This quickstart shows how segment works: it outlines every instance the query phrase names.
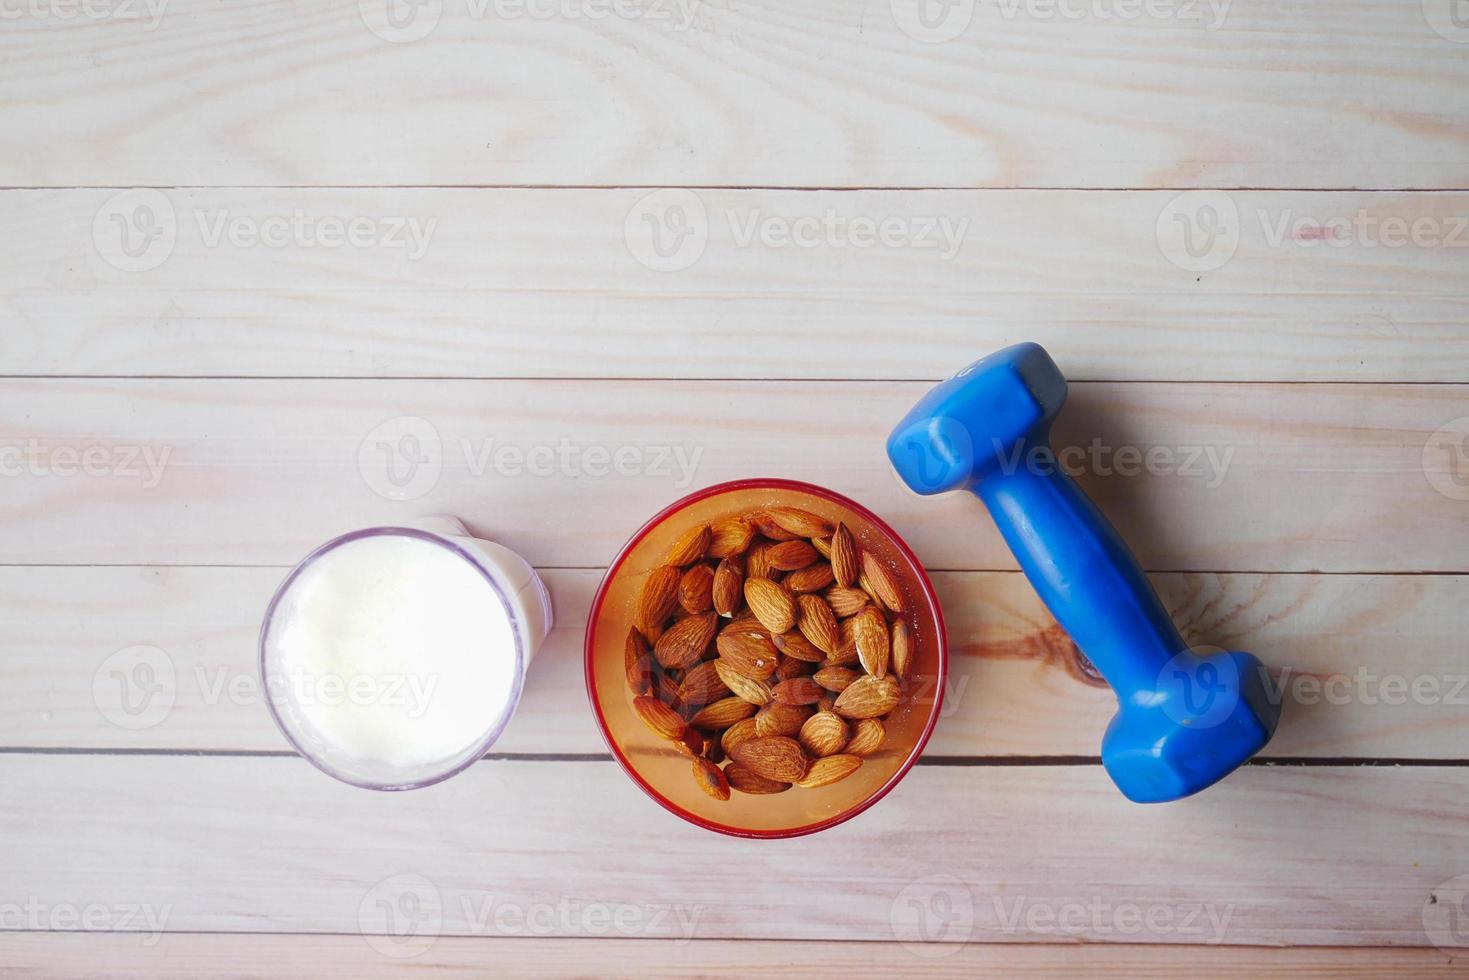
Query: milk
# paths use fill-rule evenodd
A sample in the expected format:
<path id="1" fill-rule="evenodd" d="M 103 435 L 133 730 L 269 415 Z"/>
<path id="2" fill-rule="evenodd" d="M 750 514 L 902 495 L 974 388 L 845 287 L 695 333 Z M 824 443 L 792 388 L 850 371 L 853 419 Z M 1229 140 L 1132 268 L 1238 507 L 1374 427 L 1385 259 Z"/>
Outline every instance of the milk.
<path id="1" fill-rule="evenodd" d="M 442 520 L 407 530 L 380 529 L 332 542 L 300 565 L 277 596 L 262 639 L 262 667 L 271 703 L 283 730 L 311 760 L 331 774 L 360 785 L 398 789 L 435 780 L 474 759 L 504 726 L 518 701 L 526 666 L 550 627 L 550 607 L 543 585 L 527 563 L 501 546 L 471 538 L 457 522 Z"/>

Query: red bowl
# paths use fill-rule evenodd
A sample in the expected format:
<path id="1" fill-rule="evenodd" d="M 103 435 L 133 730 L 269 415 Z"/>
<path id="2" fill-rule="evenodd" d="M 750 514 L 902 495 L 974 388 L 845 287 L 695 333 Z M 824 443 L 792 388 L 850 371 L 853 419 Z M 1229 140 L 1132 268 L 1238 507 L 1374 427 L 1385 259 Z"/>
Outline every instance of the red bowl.
<path id="1" fill-rule="evenodd" d="M 941 609 L 920 561 L 888 525 L 853 500 L 814 485 L 781 479 L 751 479 L 717 485 L 691 494 L 662 510 L 633 535 L 611 564 L 595 596 L 588 619 L 585 642 L 585 671 L 590 704 L 610 751 L 637 785 L 667 810 L 705 829 L 740 837 L 785 839 L 833 827 L 870 807 L 891 790 L 919 758 L 939 716 L 946 675 L 946 643 Z M 905 613 L 915 641 L 914 663 L 904 683 L 904 700 L 884 721 L 886 741 L 852 776 L 816 790 L 798 787 L 771 796 L 733 793 L 727 802 L 708 797 L 693 780 L 690 760 L 647 728 L 633 711 L 624 665 L 624 645 L 644 579 L 663 559 L 675 538 L 688 528 L 772 506 L 795 506 L 847 525 L 861 547 L 893 570 L 905 594 Z"/>

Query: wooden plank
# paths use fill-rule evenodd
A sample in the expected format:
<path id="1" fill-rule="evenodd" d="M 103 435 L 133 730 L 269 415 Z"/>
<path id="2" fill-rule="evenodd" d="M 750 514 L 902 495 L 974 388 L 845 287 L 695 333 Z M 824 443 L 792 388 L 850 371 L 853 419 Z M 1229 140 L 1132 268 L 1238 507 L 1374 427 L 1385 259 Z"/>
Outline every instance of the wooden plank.
<path id="1" fill-rule="evenodd" d="M 832 186 L 1198 186 L 1465 187 L 1469 112 L 1460 98 L 1469 73 L 1445 6 L 1438 34 L 1418 3 L 1307 2 L 1285 10 L 1267 0 L 1228 3 L 956 5 L 935 34 L 917 22 L 915 5 L 833 0 L 815 4 L 639 2 L 616 7 L 638 16 L 610 16 L 601 4 L 433 3 L 410 9 L 419 16 L 393 30 L 382 2 L 305 6 L 176 0 L 125 6 L 140 17 L 40 15 L 12 19 L 0 42 L 0 64 L 7 65 L 7 124 L 0 132 L 0 180 L 9 185 L 167 184 L 650 184 Z"/>
<path id="2" fill-rule="evenodd" d="M 416 935 L 608 936 L 677 939 L 914 939 L 925 922 L 932 940 L 961 941 L 1428 946 L 1422 910 L 1435 889 L 1453 889 L 1469 862 L 1461 817 L 1469 773 L 1459 768 L 1248 768 L 1201 797 L 1166 806 L 1142 807 L 1124 801 L 1097 767 L 917 767 L 884 802 L 853 821 L 809 838 L 758 843 L 721 837 L 684 823 L 648 801 L 612 762 L 482 762 L 453 780 L 415 793 L 377 794 L 332 782 L 296 758 L 178 758 L 10 755 L 0 758 L 4 784 L 26 789 L 0 800 L 0 831 L 7 843 L 7 890 L 33 903 L 26 929 L 68 907 L 108 909 L 106 927 L 136 931 L 295 931 Z M 789 884 L 793 861 L 800 864 L 802 888 Z M 840 909 L 811 897 L 841 895 Z"/>
<path id="3" fill-rule="evenodd" d="M 1024 338 L 1047 344 L 1073 380 L 1469 381 L 1469 195 L 1455 193 L 1271 192 L 915 192 L 675 191 L 649 197 L 642 190 L 178 189 L 165 191 L 0 191 L 0 222 L 13 231 L 0 245 L 0 375 L 646 377 L 937 379 L 986 352 Z M 1179 215 L 1204 223 L 1206 207 L 1237 234 L 1233 256 L 1221 246 L 1219 267 L 1197 267 L 1184 251 Z M 708 234 L 688 239 L 673 272 L 646 267 L 651 220 L 673 224 L 674 206 Z M 171 236 L 158 237 L 135 262 L 121 252 L 123 226 L 133 246 L 144 248 L 142 206 Z M 860 246 L 853 222 L 896 221 L 891 244 Z M 361 244 L 327 248 L 329 222 L 365 222 Z M 1423 232 L 1397 248 L 1380 243 L 1388 220 Z M 1354 222 L 1328 243 L 1319 230 L 1332 218 Z"/>
<path id="4" fill-rule="evenodd" d="M 1271 668 L 1285 710 L 1281 727 L 1264 755 L 1274 757 L 1463 758 L 1463 738 L 1469 722 L 1469 675 L 1464 668 L 1461 638 L 1469 624 L 1465 598 L 1469 578 L 1454 576 L 1373 576 L 1162 574 L 1152 576 L 1188 643 L 1257 652 Z M 1088 685 L 1070 644 L 1021 575 L 1000 573 L 942 573 L 936 578 L 950 633 L 952 678 L 946 710 L 931 751 L 961 755 L 1094 755 L 1117 705 L 1109 688 Z"/>
<path id="5" fill-rule="evenodd" d="M 879 980 L 917 970 L 933 978 L 1051 978 L 1062 972 L 1082 971 L 1101 980 L 1167 980 L 1184 972 L 1201 972 L 1215 978 L 1253 980 L 1261 975 L 1351 980 L 1410 975 L 1448 980 L 1462 976 L 1462 959 L 1440 949 L 1309 947 L 1283 948 L 1171 946 L 968 944 L 943 948 L 947 956 L 922 958 L 896 942 L 623 941 L 614 939 L 561 940 L 528 938 L 444 937 L 412 958 L 386 958 L 357 936 L 299 935 L 167 934 L 149 947 L 135 937 L 103 934 L 0 934 L 0 959 L 30 977 L 173 978 L 268 976 L 306 980 L 376 976 L 482 977 L 487 971 L 524 978 L 584 977 L 605 974 L 613 963 L 619 974 L 653 978 L 739 978 L 772 970 L 799 970 L 808 975 L 840 974 L 845 977 Z"/>
<path id="6" fill-rule="evenodd" d="M 332 533 L 439 512 L 457 513 L 479 532 L 513 547 L 539 566 L 599 567 L 649 515 L 693 488 L 736 478 L 771 474 L 805 479 L 853 496 L 892 522 L 930 568 L 1013 569 L 1013 559 L 979 505 L 964 494 L 922 500 L 900 485 L 883 453 L 886 434 L 928 386 L 910 383 L 523 381 L 44 381 L 9 381 L 0 386 L 0 463 L 10 475 L 0 515 L 0 563 L 291 564 Z M 1463 491 L 1453 482 L 1452 429 L 1441 446 L 1429 437 L 1469 413 L 1469 389 L 1462 386 L 1131 384 L 1076 384 L 1056 432 L 1086 486 L 1151 569 L 1216 571 L 1465 572 Z"/>
<path id="7" fill-rule="evenodd" d="M 287 751 L 261 703 L 256 671 L 256 639 L 260 614 L 284 571 L 265 568 L 0 568 L 0 747 Z M 1154 579 L 1190 641 L 1257 651 L 1274 668 L 1285 699 L 1285 721 L 1266 754 L 1273 757 L 1462 759 L 1469 720 L 1469 680 L 1462 663 L 1462 637 L 1469 628 L 1469 578 L 1454 576 L 1362 576 L 1162 574 Z M 1019 573 L 937 573 L 934 579 L 946 612 L 952 655 L 944 716 L 927 751 L 927 757 L 1093 756 L 1116 704 L 1108 689 L 1088 685 L 1063 637 Z M 603 753 L 606 748 L 586 706 L 581 634 L 600 571 L 555 569 L 543 572 L 556 604 L 557 625 L 531 670 L 522 708 L 493 751 L 508 753 Z M 132 714 L 122 711 L 122 695 L 137 663 L 154 663 L 158 710 L 151 709 L 143 688 L 131 693 Z"/>

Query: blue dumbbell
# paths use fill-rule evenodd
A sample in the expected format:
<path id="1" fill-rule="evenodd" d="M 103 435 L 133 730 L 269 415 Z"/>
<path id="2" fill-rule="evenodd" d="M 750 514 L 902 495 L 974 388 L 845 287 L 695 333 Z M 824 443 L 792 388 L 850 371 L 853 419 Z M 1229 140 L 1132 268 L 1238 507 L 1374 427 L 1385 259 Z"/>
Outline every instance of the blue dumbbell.
<path id="1" fill-rule="evenodd" d="M 928 393 L 892 432 L 886 450 L 903 481 L 921 495 L 967 488 L 982 499 L 1033 586 L 1059 622 L 1117 693 L 1120 705 L 1103 738 L 1101 756 L 1106 771 L 1129 800 L 1161 803 L 1191 795 L 1220 780 L 1263 748 L 1274 733 L 1281 709 L 1258 658 L 1245 652 L 1201 656 L 1188 649 L 1127 546 L 1083 492 L 1057 465 L 1049 443 L 1050 427 L 1067 396 L 1067 382 L 1049 355 L 1036 343 L 1008 347 L 974 363 Z"/>

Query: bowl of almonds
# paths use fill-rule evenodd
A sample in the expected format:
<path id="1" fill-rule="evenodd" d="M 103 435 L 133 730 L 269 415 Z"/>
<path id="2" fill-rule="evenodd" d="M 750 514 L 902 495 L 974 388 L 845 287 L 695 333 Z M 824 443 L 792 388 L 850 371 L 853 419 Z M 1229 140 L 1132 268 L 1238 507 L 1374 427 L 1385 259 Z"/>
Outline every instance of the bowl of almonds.
<path id="1" fill-rule="evenodd" d="M 612 563 L 594 599 L 586 631 L 585 666 L 590 704 L 612 753 L 636 783 L 663 807 L 707 829 L 742 837 L 792 837 L 825 829 L 860 813 L 887 793 L 917 760 L 938 718 L 947 664 L 942 616 L 930 582 L 917 558 L 886 524 L 851 499 L 813 485 L 776 478 L 725 483 L 696 492 L 663 510 L 636 533 Z"/>

